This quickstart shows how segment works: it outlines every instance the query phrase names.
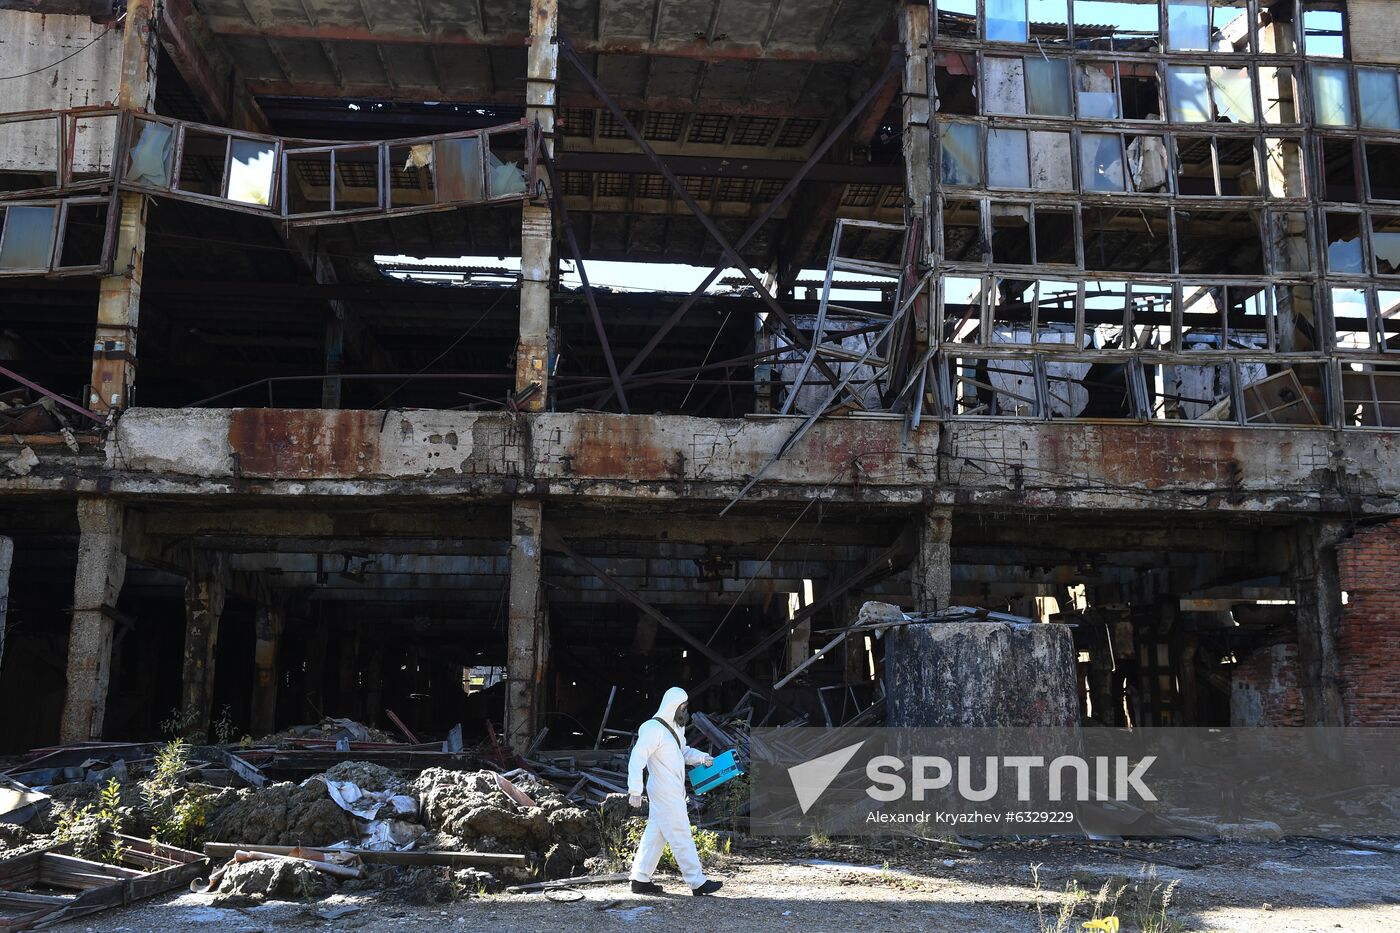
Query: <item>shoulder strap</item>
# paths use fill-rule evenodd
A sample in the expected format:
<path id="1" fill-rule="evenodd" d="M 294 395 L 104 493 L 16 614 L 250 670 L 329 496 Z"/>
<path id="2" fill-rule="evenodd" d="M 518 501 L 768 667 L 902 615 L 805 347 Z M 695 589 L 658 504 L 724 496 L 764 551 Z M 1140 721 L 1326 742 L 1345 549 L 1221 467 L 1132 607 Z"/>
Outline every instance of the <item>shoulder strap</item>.
<path id="1" fill-rule="evenodd" d="M 680 739 L 672 727 L 664 720 L 659 717 L 652 717 L 652 720 L 661 724 L 671 736 L 676 743 L 679 750 L 683 752 L 683 746 Z"/>

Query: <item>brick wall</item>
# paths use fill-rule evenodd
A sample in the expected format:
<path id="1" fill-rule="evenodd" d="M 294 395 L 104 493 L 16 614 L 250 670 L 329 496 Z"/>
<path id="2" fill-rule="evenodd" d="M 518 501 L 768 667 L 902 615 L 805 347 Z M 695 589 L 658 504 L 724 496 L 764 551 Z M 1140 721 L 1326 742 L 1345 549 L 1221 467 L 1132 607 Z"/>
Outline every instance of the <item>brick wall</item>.
<path id="1" fill-rule="evenodd" d="M 1359 530 L 1338 546 L 1337 555 L 1341 589 L 1347 594 L 1338 635 L 1338 651 L 1342 677 L 1345 720 L 1348 725 L 1400 726 L 1400 520 Z"/>
<path id="2" fill-rule="evenodd" d="M 1231 726 L 1300 726 L 1304 724 L 1302 700 L 1298 685 L 1297 647 L 1293 644 L 1279 644 L 1258 649 L 1238 663 L 1232 674 L 1231 693 Z"/>

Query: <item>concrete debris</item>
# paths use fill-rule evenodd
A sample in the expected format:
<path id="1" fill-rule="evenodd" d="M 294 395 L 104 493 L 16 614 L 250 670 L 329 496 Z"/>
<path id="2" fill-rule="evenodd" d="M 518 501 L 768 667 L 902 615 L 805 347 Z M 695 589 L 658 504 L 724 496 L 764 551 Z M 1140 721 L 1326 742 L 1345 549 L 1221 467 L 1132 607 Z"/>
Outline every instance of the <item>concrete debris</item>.
<path id="1" fill-rule="evenodd" d="M 336 880 L 305 860 L 286 857 L 274 857 L 270 859 L 230 863 L 222 872 L 213 902 L 215 906 L 245 906 L 269 899 L 317 899 L 332 893 L 336 887 Z"/>
<path id="2" fill-rule="evenodd" d="M 267 845 L 326 845 L 359 838 L 360 830 L 354 817 L 332 799 L 326 781 L 320 777 L 309 779 L 301 784 L 276 783 L 260 790 L 240 792 L 240 799 L 209 824 L 209 838 Z"/>
<path id="3" fill-rule="evenodd" d="M 11 473 L 18 477 L 23 477 L 29 475 L 33 468 L 38 465 L 39 459 L 31 447 L 25 446 L 20 451 L 18 455 L 6 461 L 6 466 Z"/>
<path id="4" fill-rule="evenodd" d="M 308 724 L 293 726 L 258 740 L 257 745 L 283 745 L 295 740 L 323 740 L 333 742 L 343 739 L 356 743 L 396 744 L 400 741 L 390 734 L 347 718 L 328 717 L 317 724 Z"/>

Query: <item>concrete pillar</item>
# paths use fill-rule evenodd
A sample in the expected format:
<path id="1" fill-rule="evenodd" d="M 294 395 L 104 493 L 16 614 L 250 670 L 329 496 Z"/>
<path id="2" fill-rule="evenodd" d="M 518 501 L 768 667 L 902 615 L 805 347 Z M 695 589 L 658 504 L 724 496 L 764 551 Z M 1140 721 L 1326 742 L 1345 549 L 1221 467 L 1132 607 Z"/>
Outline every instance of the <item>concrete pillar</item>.
<path id="1" fill-rule="evenodd" d="M 148 199 L 143 195 L 130 192 L 119 194 L 119 218 L 112 273 L 100 280 L 89 406 L 97 412 L 126 408 L 130 403 L 130 393 L 135 380 L 137 333 L 146 241 L 146 208 Z M 117 105 L 124 110 L 144 112 L 150 109 L 154 99 L 158 51 L 153 14 L 155 0 L 128 0 L 123 28 L 122 68 Z"/>
<path id="2" fill-rule="evenodd" d="M 536 734 L 546 649 L 545 608 L 542 593 L 542 507 L 539 501 L 517 500 L 512 503 L 507 654 L 507 689 L 503 741 L 518 752 L 527 748 Z"/>
<path id="3" fill-rule="evenodd" d="M 912 572 L 912 584 L 916 611 L 931 612 L 948 606 L 951 601 L 952 581 L 951 558 L 952 511 L 942 507 L 930 507 L 919 520 L 917 554 Z"/>
<path id="4" fill-rule="evenodd" d="M 60 737 L 65 743 L 101 739 L 112 659 L 113 620 L 103 607 L 115 607 L 125 576 L 126 556 L 123 550 L 123 509 L 111 499 L 83 498 L 77 503 L 80 532 L 68 650 L 66 695 L 60 726 Z"/>
<path id="5" fill-rule="evenodd" d="M 185 646 L 180 714 L 186 718 L 188 736 L 197 739 L 205 739 L 210 725 L 218 628 L 226 598 L 227 586 L 226 568 L 221 554 L 199 555 L 195 558 L 191 576 L 185 585 L 186 621 Z"/>
<path id="6" fill-rule="evenodd" d="M 258 605 L 255 611 L 254 684 L 252 696 L 249 730 L 251 735 L 259 737 L 272 733 L 275 729 L 277 694 L 280 673 L 278 666 L 281 636 L 284 625 L 284 611 L 280 605 Z"/>
<path id="7" fill-rule="evenodd" d="M 929 4 L 905 4 L 900 7 L 899 21 L 900 39 L 906 55 L 902 83 L 902 124 L 904 128 L 902 145 L 905 169 L 905 192 L 911 204 L 911 217 L 924 219 L 922 243 L 925 257 L 932 253 L 932 214 L 929 210 L 933 179 L 930 157 L 930 108 L 927 65 L 930 34 Z M 930 305 L 926 297 L 919 297 L 914 307 L 916 354 L 925 351 L 930 338 Z"/>
<path id="8" fill-rule="evenodd" d="M 7 612 L 13 552 L 13 539 L 6 537 L 0 537 L 0 673 L 3 673 L 3 662 Z"/>
<path id="9" fill-rule="evenodd" d="M 1298 629 L 1299 684 L 1305 724 L 1312 726 L 1344 726 L 1341 670 L 1338 649 L 1338 631 L 1342 613 L 1341 590 L 1335 545 L 1346 535 L 1345 527 L 1338 523 L 1305 521 L 1295 531 L 1295 562 L 1292 578 Z"/>
<path id="10" fill-rule="evenodd" d="M 522 209 L 522 273 L 515 387 L 517 394 L 525 392 L 534 383 L 540 389 L 522 405 L 526 410 L 541 411 L 547 406 L 550 320 L 550 285 L 553 269 L 553 215 L 548 203 L 526 201 Z M 558 0 L 530 0 L 530 45 L 527 51 L 526 119 L 539 125 L 542 136 L 540 145 L 552 154 L 558 72 Z"/>

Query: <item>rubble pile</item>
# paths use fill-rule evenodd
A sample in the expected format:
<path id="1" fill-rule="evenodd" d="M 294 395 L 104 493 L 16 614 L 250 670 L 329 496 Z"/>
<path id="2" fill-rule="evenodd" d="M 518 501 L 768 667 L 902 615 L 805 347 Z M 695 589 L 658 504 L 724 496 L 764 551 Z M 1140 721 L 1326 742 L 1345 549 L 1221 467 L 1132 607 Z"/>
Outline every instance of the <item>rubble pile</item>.
<path id="1" fill-rule="evenodd" d="M 324 780 L 313 778 L 301 784 L 277 783 L 258 790 L 241 790 L 239 800 L 209 823 L 208 837 L 217 840 L 235 840 L 241 843 L 264 845 L 329 845 L 359 836 L 354 817 L 334 801 Z"/>

